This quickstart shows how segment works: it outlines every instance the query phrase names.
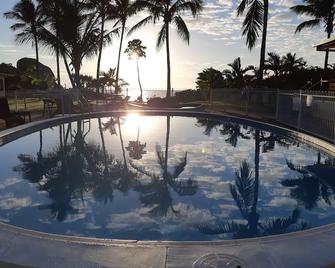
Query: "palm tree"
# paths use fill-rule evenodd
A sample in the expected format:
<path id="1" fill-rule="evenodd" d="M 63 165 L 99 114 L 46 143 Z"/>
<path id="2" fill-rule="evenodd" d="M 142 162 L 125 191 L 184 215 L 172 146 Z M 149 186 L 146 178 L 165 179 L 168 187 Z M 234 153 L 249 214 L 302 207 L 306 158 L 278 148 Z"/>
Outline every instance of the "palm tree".
<path id="1" fill-rule="evenodd" d="M 260 221 L 260 216 L 257 211 L 258 191 L 258 183 L 254 177 L 249 164 L 245 161 L 243 161 L 240 166 L 240 170 L 235 173 L 236 176 L 235 183 L 230 185 L 230 192 L 245 222 L 236 221 L 232 220 L 220 221 L 215 224 L 199 224 L 197 227 L 201 233 L 212 235 L 225 233 L 228 234 L 232 234 L 234 239 L 247 238 L 262 236 L 279 234 L 291 231 L 301 230 L 306 228 L 306 223 L 302 222 L 299 222 L 300 212 L 297 208 L 293 210 L 291 215 L 287 217 L 277 218 L 273 218 L 266 220 Z"/>
<path id="2" fill-rule="evenodd" d="M 227 69 L 223 70 L 222 74 L 228 81 L 236 83 L 239 86 L 243 86 L 245 82 L 244 79 L 245 74 L 249 71 L 252 70 L 252 67 L 250 66 L 243 68 L 241 64 L 241 60 L 239 56 L 238 58 L 233 61 L 234 62 L 227 65 L 231 68 L 231 70 Z"/>
<path id="3" fill-rule="evenodd" d="M 196 88 L 207 100 L 208 98 L 211 103 L 212 99 L 212 94 L 213 89 L 219 89 L 225 87 L 223 75 L 220 71 L 211 67 L 203 70 L 202 72 L 198 73 L 198 76 L 196 82 Z"/>
<path id="4" fill-rule="evenodd" d="M 56 35 L 54 36 L 59 37 L 59 30 L 61 26 L 59 22 L 60 11 L 59 2 L 60 1 L 46 0 L 38 0 L 39 3 L 41 7 L 41 13 L 44 18 L 44 19 L 51 29 L 51 31 Z M 57 43 L 54 49 L 54 50 L 56 54 L 56 58 L 57 80 L 57 84 L 60 88 L 61 85 L 60 72 L 60 64 L 59 59 L 60 53 L 58 44 Z"/>
<path id="5" fill-rule="evenodd" d="M 273 72 L 275 77 L 279 77 L 282 73 L 283 72 L 284 64 L 283 60 L 280 55 L 274 52 L 270 52 L 269 54 L 268 52 L 268 57 L 265 62 L 265 69 L 270 70 Z"/>
<path id="6" fill-rule="evenodd" d="M 146 53 L 145 51 L 146 47 L 144 46 L 142 46 L 142 41 L 138 39 L 135 39 L 128 42 L 128 46 L 126 50 L 125 49 L 125 53 L 127 53 L 129 59 L 135 58 L 136 59 L 137 71 L 138 80 L 140 91 L 140 95 L 139 99 L 141 103 L 143 100 L 143 92 L 140 80 L 140 76 L 138 59 L 139 59 L 142 57 L 146 57 Z"/>
<path id="7" fill-rule="evenodd" d="M 128 34 L 151 22 L 155 23 L 161 20 L 163 21 L 162 27 L 159 33 L 156 45 L 159 50 L 163 45 L 165 41 L 166 45 L 167 69 L 167 91 L 166 96 L 167 98 L 171 96 L 171 77 L 170 54 L 170 43 L 169 26 L 172 22 L 176 26 L 177 32 L 182 39 L 189 44 L 190 34 L 186 24 L 181 15 L 184 11 L 191 11 L 193 17 L 196 17 L 203 8 L 203 0 L 164 0 L 160 1 L 154 0 L 142 0 L 143 4 L 147 9 L 149 11 L 150 15 L 139 22 L 130 30 Z"/>
<path id="8" fill-rule="evenodd" d="M 114 68 L 109 68 L 107 72 L 101 72 L 101 76 L 102 76 L 99 81 L 104 86 L 106 86 L 110 88 L 110 89 L 115 88 L 116 88 L 117 79 L 116 78 L 116 69 Z M 120 78 L 118 78 L 118 83 L 117 87 L 118 89 L 122 89 L 123 87 L 128 85 L 128 84 L 124 79 Z"/>
<path id="9" fill-rule="evenodd" d="M 36 6 L 32 0 L 20 0 L 14 7 L 12 11 L 4 13 L 5 18 L 10 19 L 14 19 L 18 22 L 9 27 L 14 31 L 20 31 L 16 36 L 16 41 L 20 44 L 31 42 L 35 46 L 36 62 L 36 77 L 39 78 L 39 61 L 38 34 L 40 29 L 45 23 L 43 16 L 41 14 L 41 9 L 40 5 Z"/>
<path id="10" fill-rule="evenodd" d="M 146 154 L 145 147 L 146 149 L 146 143 L 141 143 L 139 140 L 140 130 L 140 126 L 138 126 L 137 139 L 136 141 L 129 141 L 128 147 L 126 147 L 126 150 L 129 151 L 129 157 L 133 159 L 138 160 L 142 159 L 142 155 Z"/>
<path id="11" fill-rule="evenodd" d="M 223 122 L 225 123 L 222 123 L 222 128 L 220 129 L 220 133 L 225 136 L 228 135 L 228 137 L 225 141 L 234 147 L 238 146 L 237 145 L 237 142 L 239 138 L 244 139 L 250 139 L 250 137 L 242 132 L 241 130 L 241 126 L 239 124 L 227 122 Z"/>
<path id="12" fill-rule="evenodd" d="M 333 0 L 303 0 L 304 5 L 298 5 L 291 7 L 292 11 L 299 15 L 305 15 L 313 18 L 299 24 L 296 29 L 296 33 L 300 32 L 304 29 L 313 28 L 321 25 L 322 23 L 327 34 L 327 38 L 330 38 L 332 33 L 333 33 L 334 27 L 335 8 L 335 4 Z M 324 69 L 328 68 L 329 51 L 326 51 L 325 58 Z"/>
<path id="13" fill-rule="evenodd" d="M 139 11 L 143 10 L 144 9 L 144 5 L 143 1 L 136 0 L 132 2 L 133 1 L 127 0 L 116 0 L 114 1 L 113 10 L 113 17 L 116 21 L 115 25 L 114 23 L 114 28 L 116 27 L 120 27 L 121 29 L 120 44 L 119 43 L 118 60 L 116 70 L 116 78 L 115 91 L 118 92 L 119 90 L 118 83 L 119 85 L 119 74 L 121 59 L 121 55 L 124 36 L 126 28 L 126 23 L 129 18 L 134 15 Z"/>
<path id="14" fill-rule="evenodd" d="M 297 57 L 296 53 L 292 54 L 293 53 L 287 53 L 282 59 L 283 63 L 283 67 L 286 72 L 290 74 L 297 70 L 301 69 L 305 67 L 307 63 L 302 57 Z"/>
<path id="15" fill-rule="evenodd" d="M 89 0 L 89 4 L 93 11 L 97 13 L 99 17 L 100 21 L 99 47 L 97 63 L 96 78 L 98 82 L 100 78 L 100 68 L 103 48 L 106 43 L 106 41 L 110 42 L 111 40 L 110 35 L 113 34 L 117 35 L 119 31 L 119 29 L 117 28 L 108 33 L 106 33 L 105 28 L 106 23 L 109 21 L 114 19 L 114 6 L 112 5 L 110 0 Z M 99 85 L 97 88 L 97 92 L 99 93 Z"/>
<path id="16" fill-rule="evenodd" d="M 266 45 L 267 34 L 268 18 L 269 0 L 241 0 L 241 1 L 237 9 L 237 15 L 242 16 L 248 8 L 242 27 L 243 32 L 242 35 L 246 37 L 246 43 L 249 49 L 251 50 L 255 47 L 261 31 L 262 31 L 262 38 L 260 58 L 260 62 L 258 76 L 258 80 L 261 81 L 263 80 L 264 68 L 265 63 Z"/>
<path id="17" fill-rule="evenodd" d="M 62 54 L 69 77 L 73 87 L 81 87 L 80 76 L 82 61 L 85 57 L 90 57 L 96 54 L 99 50 L 99 46 L 96 40 L 99 39 L 100 31 L 98 27 L 99 25 L 99 18 L 97 14 L 88 12 L 90 6 L 86 4 L 88 3 L 71 0 L 65 0 L 60 2 L 60 11 L 59 22 L 61 26 L 59 29 L 58 36 L 44 28 L 41 32 L 41 37 L 44 44 L 53 48 L 58 46 Z M 70 60 L 70 64 L 74 70 L 74 74 L 73 76 L 67 62 L 68 57 Z"/>

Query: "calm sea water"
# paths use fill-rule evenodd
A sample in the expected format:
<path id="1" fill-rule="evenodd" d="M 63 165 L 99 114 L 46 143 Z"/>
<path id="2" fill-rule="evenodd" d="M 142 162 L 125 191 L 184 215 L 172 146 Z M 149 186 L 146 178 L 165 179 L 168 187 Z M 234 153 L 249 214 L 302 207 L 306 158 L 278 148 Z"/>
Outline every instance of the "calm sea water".
<path id="1" fill-rule="evenodd" d="M 43 130 L 19 139 L 0 148 L 0 220 L 17 226 L 49 233 L 119 239 L 188 240 L 214 240 L 263 236 L 296 231 L 335 222 L 334 198 L 335 182 L 335 160 L 321 152 L 284 136 L 236 123 L 195 118 L 164 116 L 140 116 L 132 114 L 124 117 L 112 117 L 78 121 Z"/>
<path id="2" fill-rule="evenodd" d="M 145 101 L 150 98 L 157 97 L 164 98 L 166 95 L 166 89 L 158 89 L 156 90 L 152 89 L 148 90 L 144 89 L 143 92 L 143 100 Z M 130 100 L 132 101 L 137 99 L 140 95 L 140 90 L 137 88 L 133 88 L 131 89 L 125 90 L 121 93 L 126 96 L 128 94 L 129 97 L 130 95 Z M 180 91 L 180 89 L 177 89 L 172 92 L 173 93 L 177 91 Z"/>

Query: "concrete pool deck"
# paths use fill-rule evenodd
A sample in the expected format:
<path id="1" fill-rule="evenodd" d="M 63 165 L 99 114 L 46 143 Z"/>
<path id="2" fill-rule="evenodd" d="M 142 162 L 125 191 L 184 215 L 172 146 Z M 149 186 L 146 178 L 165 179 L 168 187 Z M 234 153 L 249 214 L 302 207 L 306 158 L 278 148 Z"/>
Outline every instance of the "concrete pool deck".
<path id="1" fill-rule="evenodd" d="M 115 240 L 72 237 L 42 233 L 28 230 L 5 224 L 0 222 L 0 268 L 5 263 L 34 267 L 239 267 L 294 267 L 331 267 L 335 260 L 334 250 L 335 246 L 335 224 L 320 227 L 294 233 L 250 239 L 210 242 L 178 242 L 123 240 Z M 61 117 L 35 122 L 0 132 L 0 145 L 1 145 L 44 128 L 74 120 L 119 114 L 124 114 L 130 111 L 98 113 Z M 334 146 L 318 139 L 296 132 L 282 128 L 277 128 L 291 133 L 292 137 L 296 137 L 334 154 Z M 226 119 L 227 117 L 197 112 L 176 111 L 171 113 L 177 116 L 204 116 L 216 119 Z M 233 120 L 239 120 L 270 128 L 278 127 L 240 118 L 233 118 Z M 162 111 L 152 111 L 148 112 L 138 111 L 147 115 L 165 115 Z M 170 110 L 165 112 L 171 114 Z"/>

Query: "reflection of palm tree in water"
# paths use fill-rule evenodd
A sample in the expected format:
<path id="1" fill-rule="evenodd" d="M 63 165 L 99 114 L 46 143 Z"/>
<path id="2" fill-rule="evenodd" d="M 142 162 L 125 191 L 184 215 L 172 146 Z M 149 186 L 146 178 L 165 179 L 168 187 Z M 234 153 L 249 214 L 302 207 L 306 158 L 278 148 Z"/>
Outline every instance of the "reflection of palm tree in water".
<path id="1" fill-rule="evenodd" d="M 286 179 L 281 182 L 282 185 L 291 188 L 290 192 L 291 196 L 295 199 L 307 209 L 310 210 L 317 206 L 318 201 L 321 199 L 330 206 L 331 205 L 331 201 L 330 197 L 335 195 L 335 184 L 334 180 L 335 168 L 335 160 L 331 158 L 325 159 L 323 164 L 322 162 L 320 153 L 318 153 L 317 161 L 315 164 L 304 166 L 298 166 L 287 160 L 287 165 L 291 170 L 296 171 L 302 175 L 298 178 L 292 179 Z"/>
<path id="2" fill-rule="evenodd" d="M 79 210 L 73 207 L 73 200 L 84 200 L 84 193 L 91 193 L 96 200 L 106 203 L 113 200 L 113 189 L 118 189 L 123 192 L 131 186 L 125 186 L 124 177 L 124 164 L 120 161 L 115 160 L 113 156 L 109 155 L 104 148 L 104 140 L 102 135 L 102 149 L 100 146 L 86 142 L 85 138 L 88 132 L 84 132 L 82 122 L 77 122 L 77 130 L 74 134 L 72 143 L 68 144 L 66 137 L 60 139 L 60 145 L 53 151 L 44 155 L 41 162 L 31 156 L 23 155 L 18 156 L 22 164 L 14 168 L 14 170 L 22 173 L 23 178 L 28 180 L 33 183 L 37 184 L 37 189 L 48 193 L 51 200 L 51 204 L 38 206 L 41 209 L 47 209 L 51 211 L 51 216 L 62 222 L 68 215 L 77 213 Z M 135 185 L 135 174 L 131 172 L 127 172 L 127 183 L 131 182 Z"/>
<path id="3" fill-rule="evenodd" d="M 230 220 L 219 222 L 214 225 L 200 224 L 198 227 L 199 231 L 205 234 L 233 234 L 233 239 L 244 238 L 279 234 L 291 231 L 300 230 L 306 228 L 306 224 L 303 222 L 299 222 L 300 214 L 299 210 L 297 208 L 293 210 L 290 217 L 272 218 L 264 221 L 260 221 L 260 216 L 257 211 L 258 191 L 258 184 L 256 178 L 251 175 L 253 175 L 249 164 L 245 161 L 243 161 L 239 172 L 236 172 L 236 177 L 235 184 L 230 184 L 230 192 L 245 222 Z"/>
<path id="4" fill-rule="evenodd" d="M 174 166 L 174 171 L 170 172 L 168 169 L 168 155 L 170 131 L 170 116 L 167 116 L 167 125 L 166 138 L 165 151 L 164 153 L 159 145 L 156 146 L 156 153 L 159 166 L 162 172 L 158 174 L 148 171 L 132 162 L 129 163 L 134 169 L 143 174 L 148 176 L 151 180 L 148 184 L 138 186 L 138 189 L 141 193 L 140 199 L 143 204 L 147 206 L 154 206 L 149 213 L 156 215 L 166 215 L 170 209 L 175 215 L 177 212 L 173 207 L 170 188 L 180 196 L 193 195 L 196 193 L 198 187 L 197 182 L 192 179 L 182 180 L 178 179 L 187 164 L 187 152 L 178 164 Z"/>
<path id="5" fill-rule="evenodd" d="M 146 146 L 146 143 L 141 143 L 139 140 L 140 130 L 140 126 L 138 126 L 137 139 L 136 141 L 129 141 L 128 147 L 126 147 L 126 150 L 129 151 L 129 157 L 132 159 L 138 160 L 142 159 L 142 155 L 146 154 L 146 151 L 144 150 Z"/>

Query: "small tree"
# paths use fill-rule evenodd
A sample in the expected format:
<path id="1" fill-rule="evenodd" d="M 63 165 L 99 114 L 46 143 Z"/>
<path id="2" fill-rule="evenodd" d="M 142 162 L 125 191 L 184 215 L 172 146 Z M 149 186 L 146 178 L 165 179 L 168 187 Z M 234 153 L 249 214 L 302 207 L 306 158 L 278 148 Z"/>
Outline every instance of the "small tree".
<path id="1" fill-rule="evenodd" d="M 212 89 L 215 88 L 223 88 L 224 86 L 224 79 L 221 72 L 211 67 L 210 68 L 206 68 L 206 69 L 199 73 L 196 82 L 196 87 L 199 92 L 203 95 L 207 97 L 211 102 Z"/>
<path id="2" fill-rule="evenodd" d="M 141 103 L 143 100 L 143 92 L 141 83 L 140 78 L 139 66 L 138 59 L 143 58 L 141 57 L 146 57 L 146 51 L 145 53 L 146 47 L 144 46 L 142 46 L 142 41 L 138 39 L 135 39 L 128 42 L 128 46 L 124 53 L 127 53 L 129 59 L 136 59 L 137 70 L 137 74 L 140 91 L 140 95 L 139 99 Z"/>

